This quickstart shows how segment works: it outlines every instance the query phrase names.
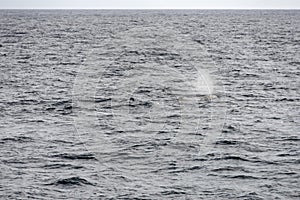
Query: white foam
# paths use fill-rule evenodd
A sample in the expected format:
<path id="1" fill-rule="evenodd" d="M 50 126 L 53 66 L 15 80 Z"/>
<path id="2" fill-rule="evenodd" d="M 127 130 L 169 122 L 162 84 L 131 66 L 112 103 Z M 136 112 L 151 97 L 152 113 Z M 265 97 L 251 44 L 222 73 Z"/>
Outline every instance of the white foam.
<path id="1" fill-rule="evenodd" d="M 197 79 L 194 84 L 195 88 L 197 89 L 199 94 L 202 95 L 207 95 L 212 96 L 214 92 L 214 84 L 213 80 L 209 74 L 209 73 L 203 70 L 198 70 L 198 74 Z"/>

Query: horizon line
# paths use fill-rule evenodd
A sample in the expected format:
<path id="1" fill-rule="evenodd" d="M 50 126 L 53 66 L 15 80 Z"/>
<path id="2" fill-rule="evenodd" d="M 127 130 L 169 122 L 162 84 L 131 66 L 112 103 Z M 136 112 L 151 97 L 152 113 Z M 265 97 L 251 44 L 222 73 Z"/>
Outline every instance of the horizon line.
<path id="1" fill-rule="evenodd" d="M 0 8 L 0 10 L 300 10 L 300 8 Z"/>

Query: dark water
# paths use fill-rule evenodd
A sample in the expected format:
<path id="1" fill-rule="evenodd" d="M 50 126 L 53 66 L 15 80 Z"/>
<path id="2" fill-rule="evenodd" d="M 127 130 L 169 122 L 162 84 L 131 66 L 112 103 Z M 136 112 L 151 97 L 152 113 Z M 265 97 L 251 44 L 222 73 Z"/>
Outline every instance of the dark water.
<path id="1" fill-rule="evenodd" d="M 101 11 L 13 11 L 0 10 L 0 151 L 0 199 L 300 199 L 299 141 L 300 59 L 300 11 Z"/>

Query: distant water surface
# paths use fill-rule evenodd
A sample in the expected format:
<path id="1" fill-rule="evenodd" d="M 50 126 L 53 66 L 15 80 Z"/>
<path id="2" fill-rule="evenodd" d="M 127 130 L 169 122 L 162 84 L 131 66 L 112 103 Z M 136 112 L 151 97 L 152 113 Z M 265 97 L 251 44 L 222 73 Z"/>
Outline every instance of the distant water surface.
<path id="1" fill-rule="evenodd" d="M 300 199 L 299 181 L 300 79 L 300 12 L 296 10 L 254 10 L 250 11 L 208 10 L 7 10 L 0 10 L 0 199 Z"/>

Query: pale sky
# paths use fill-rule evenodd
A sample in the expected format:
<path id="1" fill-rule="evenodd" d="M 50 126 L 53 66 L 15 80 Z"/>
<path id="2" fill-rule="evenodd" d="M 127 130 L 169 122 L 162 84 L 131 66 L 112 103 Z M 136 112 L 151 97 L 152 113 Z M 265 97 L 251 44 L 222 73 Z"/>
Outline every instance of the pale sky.
<path id="1" fill-rule="evenodd" d="M 0 0 L 0 9 L 48 9 L 46 8 L 53 9 L 115 9 L 113 8 L 122 9 L 300 9 L 300 0 Z"/>

